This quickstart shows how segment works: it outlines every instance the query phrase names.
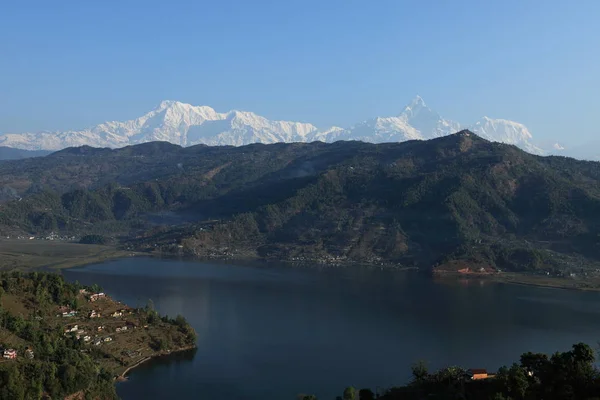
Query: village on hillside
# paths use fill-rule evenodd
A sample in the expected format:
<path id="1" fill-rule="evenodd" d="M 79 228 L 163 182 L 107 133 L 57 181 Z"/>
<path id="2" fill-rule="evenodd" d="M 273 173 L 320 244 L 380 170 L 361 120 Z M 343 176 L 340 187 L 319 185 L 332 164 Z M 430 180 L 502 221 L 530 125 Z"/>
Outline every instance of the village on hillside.
<path id="1" fill-rule="evenodd" d="M 35 319 L 42 320 L 52 326 L 60 326 L 64 337 L 73 339 L 83 343 L 82 351 L 103 355 L 99 359 L 100 364 L 115 373 L 115 377 L 123 376 L 129 369 L 155 356 L 195 347 L 188 339 L 189 328 L 177 324 L 176 320 L 171 320 L 166 317 L 160 318 L 154 310 L 133 308 L 115 300 L 103 292 L 93 292 L 88 289 L 79 289 L 75 304 L 56 306 L 55 311 L 49 315 L 36 315 Z M 1 362 L 18 362 L 36 357 L 33 349 L 23 344 L 15 338 L 10 345 L 4 341 L 5 346 L 0 346 Z M 16 302 L 13 296 L 5 295 L 5 303 Z M 18 304 L 19 310 L 24 310 L 24 304 Z"/>

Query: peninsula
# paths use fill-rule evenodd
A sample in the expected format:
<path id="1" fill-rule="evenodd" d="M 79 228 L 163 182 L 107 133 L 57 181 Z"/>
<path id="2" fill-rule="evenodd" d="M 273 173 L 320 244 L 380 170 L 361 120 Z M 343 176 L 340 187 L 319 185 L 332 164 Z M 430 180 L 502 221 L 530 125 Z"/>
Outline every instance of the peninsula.
<path id="1" fill-rule="evenodd" d="M 0 362 L 0 398 L 25 399 L 48 397 L 61 398 L 75 394 L 81 398 L 116 399 L 114 384 L 116 378 L 122 378 L 129 370 L 150 358 L 195 348 L 196 332 L 181 315 L 173 319 L 166 316 L 161 316 L 155 311 L 151 302 L 145 308 L 132 308 L 109 297 L 97 286 L 88 287 L 73 283 L 66 283 L 60 274 L 31 272 L 26 274 L 14 271 L 0 273 L 0 349 L 3 358 Z"/>

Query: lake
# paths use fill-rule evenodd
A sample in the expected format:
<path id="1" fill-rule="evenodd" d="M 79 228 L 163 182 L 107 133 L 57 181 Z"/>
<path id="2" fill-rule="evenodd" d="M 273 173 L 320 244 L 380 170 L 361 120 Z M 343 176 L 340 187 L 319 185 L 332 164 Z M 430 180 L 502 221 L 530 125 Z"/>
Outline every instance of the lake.
<path id="1" fill-rule="evenodd" d="M 600 335 L 600 293 L 571 291 L 472 281 L 468 284 L 442 282 L 411 272 L 366 269 L 300 268 L 274 264 L 248 265 L 218 262 L 207 263 L 139 258 L 130 258 L 63 271 L 66 279 L 87 284 L 98 283 L 111 296 L 132 306 L 144 306 L 150 298 L 159 312 L 171 316 L 183 314 L 198 332 L 198 350 L 192 354 L 183 354 L 164 360 L 153 361 L 132 371 L 129 381 L 117 385 L 118 394 L 125 400 L 142 399 L 188 398 L 214 400 L 294 400 L 300 392 L 314 393 L 322 400 L 333 400 L 347 386 L 381 388 L 404 383 L 410 378 L 410 365 L 423 359 L 432 369 L 450 365 L 494 369 L 517 360 L 525 351 L 548 352 L 569 350 L 572 343 L 584 341 L 595 348 Z"/>

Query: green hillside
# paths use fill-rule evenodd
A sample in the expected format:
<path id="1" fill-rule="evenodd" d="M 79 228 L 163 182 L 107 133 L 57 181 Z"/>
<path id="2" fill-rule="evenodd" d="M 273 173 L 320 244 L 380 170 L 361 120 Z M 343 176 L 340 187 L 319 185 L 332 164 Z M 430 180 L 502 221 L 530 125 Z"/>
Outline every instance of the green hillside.
<path id="1" fill-rule="evenodd" d="M 40 159 L 0 163 L 0 192 L 7 194 L 0 208 L 1 234 L 66 232 L 78 235 L 95 234 L 113 238 L 125 246 L 205 256 L 253 256 L 282 259 L 394 264 L 404 266 L 452 268 L 456 260 L 487 268 L 548 273 L 593 273 L 600 263 L 600 163 L 563 158 L 533 156 L 513 146 L 488 142 L 467 131 L 430 141 L 379 144 L 356 142 L 256 145 L 237 147 L 182 147 L 156 142 L 116 150 L 84 148 L 68 149 Z"/>

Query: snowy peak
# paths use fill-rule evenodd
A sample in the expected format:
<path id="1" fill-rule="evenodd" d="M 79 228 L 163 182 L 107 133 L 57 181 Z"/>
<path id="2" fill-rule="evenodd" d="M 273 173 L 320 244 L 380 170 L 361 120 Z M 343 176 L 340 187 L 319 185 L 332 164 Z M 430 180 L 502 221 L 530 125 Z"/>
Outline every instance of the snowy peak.
<path id="1" fill-rule="evenodd" d="M 513 121 L 502 119 L 493 119 L 486 116 L 471 126 L 471 130 L 475 133 L 484 138 L 493 141 L 516 145 L 528 152 L 535 154 L 541 155 L 545 153 L 544 151 L 532 143 L 533 136 L 524 125 Z"/>
<path id="2" fill-rule="evenodd" d="M 401 117 L 410 118 L 415 116 L 423 112 L 425 113 L 438 115 L 434 112 L 427 106 L 422 98 L 418 94 L 404 109 L 399 116 Z"/>
<path id="3" fill-rule="evenodd" d="M 436 112 L 427 106 L 423 99 L 418 94 L 404 109 L 400 116 L 406 123 L 410 125 L 420 132 L 421 136 L 425 138 L 431 138 L 445 136 L 456 132 L 461 129 L 461 125 L 453 121 L 444 119 Z"/>
<path id="4" fill-rule="evenodd" d="M 418 130 L 406 122 L 406 120 L 400 117 L 378 117 L 355 125 L 343 132 L 338 132 L 336 140 L 357 140 L 376 143 L 391 142 L 400 142 L 410 140 L 422 140 L 424 138 Z"/>
<path id="5" fill-rule="evenodd" d="M 168 108 L 174 105 L 180 102 L 178 102 L 174 100 L 164 100 L 160 102 L 160 103 L 153 111 L 159 112 Z"/>
<path id="6" fill-rule="evenodd" d="M 524 125 L 513 121 L 502 119 L 494 119 L 484 116 L 483 118 L 475 123 L 474 127 L 481 129 L 483 133 L 498 131 L 502 131 L 506 133 L 511 142 L 515 144 L 520 141 L 525 140 L 529 140 L 533 138 L 532 134 L 529 131 Z"/>
<path id="7" fill-rule="evenodd" d="M 214 145 L 243 145 L 255 143 L 296 142 L 351 140 L 358 140 L 375 143 L 430 139 L 449 135 L 467 128 L 488 140 L 513 144 L 533 153 L 542 154 L 542 150 L 532 144 L 532 135 L 524 125 L 512 121 L 485 117 L 471 125 L 465 125 L 446 119 L 426 105 L 422 97 L 416 96 L 398 116 L 376 117 L 346 128 L 334 127 L 319 129 L 313 124 L 301 122 L 270 120 L 253 112 L 234 110 L 222 114 L 208 106 L 196 106 L 172 100 L 164 100 L 153 109 L 140 117 L 126 121 L 109 121 L 84 130 L 56 132 L 44 132 L 0 135 L 0 145 L 31 150 L 58 150 L 68 147 L 78 146 L 109 147 L 113 148 L 154 141 L 164 141 L 183 146 L 199 144 Z"/>

